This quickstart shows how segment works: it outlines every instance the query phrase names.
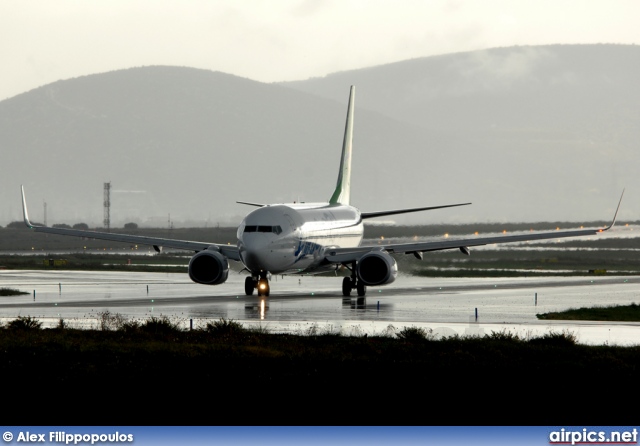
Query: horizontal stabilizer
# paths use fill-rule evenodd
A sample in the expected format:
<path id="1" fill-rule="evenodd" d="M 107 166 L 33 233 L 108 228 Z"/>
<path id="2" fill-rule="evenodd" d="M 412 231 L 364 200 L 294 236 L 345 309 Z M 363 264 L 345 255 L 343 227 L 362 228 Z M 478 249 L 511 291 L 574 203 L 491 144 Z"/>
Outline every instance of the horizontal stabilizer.
<path id="1" fill-rule="evenodd" d="M 361 217 L 364 219 L 384 216 L 415 212 L 422 211 L 452 207 L 468 205 L 472 203 L 463 203 L 457 204 L 435 206 L 418 208 L 414 208 L 393 210 L 374 212 L 365 212 L 361 213 Z"/>
<path id="2" fill-rule="evenodd" d="M 241 204 L 249 205 L 251 206 L 262 207 L 267 206 L 264 204 L 256 203 L 240 201 L 236 201 L 236 203 Z"/>

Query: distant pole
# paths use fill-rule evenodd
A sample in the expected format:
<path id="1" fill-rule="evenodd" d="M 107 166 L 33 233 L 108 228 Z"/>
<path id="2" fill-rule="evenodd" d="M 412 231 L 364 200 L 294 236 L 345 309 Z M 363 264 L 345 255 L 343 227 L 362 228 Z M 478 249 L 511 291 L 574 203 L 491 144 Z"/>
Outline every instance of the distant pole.
<path id="1" fill-rule="evenodd" d="M 59 294 L 61 294 L 61 283 L 59 283 Z"/>
<path id="2" fill-rule="evenodd" d="M 190 319 L 190 330 L 193 330 L 193 319 Z"/>
<path id="3" fill-rule="evenodd" d="M 146 288 L 147 290 L 147 295 L 149 292 L 149 287 L 147 284 Z"/>
<path id="4" fill-rule="evenodd" d="M 33 299 L 35 302 L 36 296 L 36 290 L 33 290 Z"/>
<path id="5" fill-rule="evenodd" d="M 109 233 L 110 229 L 110 195 L 111 183 L 107 181 L 104 185 L 104 195 L 103 199 L 104 213 L 103 226 Z"/>
<path id="6" fill-rule="evenodd" d="M 478 318 L 478 310 L 476 306 L 475 311 L 475 319 L 477 322 Z"/>
<path id="7" fill-rule="evenodd" d="M 537 306 L 537 293 L 535 293 L 535 306 Z"/>

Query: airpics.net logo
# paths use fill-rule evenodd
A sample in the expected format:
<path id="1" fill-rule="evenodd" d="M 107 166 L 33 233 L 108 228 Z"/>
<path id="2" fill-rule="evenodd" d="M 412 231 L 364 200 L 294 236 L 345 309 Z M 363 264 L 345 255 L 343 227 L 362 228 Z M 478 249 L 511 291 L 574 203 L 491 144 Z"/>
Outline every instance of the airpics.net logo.
<path id="1" fill-rule="evenodd" d="M 560 445 L 571 444 L 569 445 L 592 444 L 608 444 L 629 445 L 638 443 L 638 433 L 636 428 L 628 431 L 601 431 L 591 430 L 584 428 L 578 431 L 567 430 L 563 428 L 559 431 L 552 431 L 549 435 L 549 444 Z"/>
<path id="2" fill-rule="evenodd" d="M 9 431 L 3 432 L 3 439 L 5 443 L 47 443 L 64 444 L 68 445 L 89 444 L 93 445 L 104 443 L 129 443 L 133 442 L 134 438 L 133 434 L 127 434 L 118 432 L 110 433 L 67 433 L 62 431 L 58 431 L 43 433 L 19 432 L 15 434 Z"/>

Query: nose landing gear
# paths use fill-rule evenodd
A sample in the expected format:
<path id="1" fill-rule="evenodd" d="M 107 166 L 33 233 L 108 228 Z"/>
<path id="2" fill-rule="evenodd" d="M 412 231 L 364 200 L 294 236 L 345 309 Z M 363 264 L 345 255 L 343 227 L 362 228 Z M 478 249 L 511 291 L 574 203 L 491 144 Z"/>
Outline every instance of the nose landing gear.
<path id="1" fill-rule="evenodd" d="M 269 296 L 270 292 L 270 285 L 266 273 L 261 273 L 259 277 L 257 276 L 252 276 L 246 277 L 245 282 L 245 295 L 249 296 L 253 295 L 254 290 L 257 289 L 258 296 Z"/>
<path id="2" fill-rule="evenodd" d="M 253 291 L 255 290 L 257 286 L 257 282 L 255 278 L 251 276 L 247 276 L 245 280 L 245 293 L 248 297 L 249 296 L 253 295 Z"/>
<path id="3" fill-rule="evenodd" d="M 269 296 L 270 292 L 270 286 L 267 278 L 265 277 L 266 278 L 262 278 L 257 282 L 258 296 Z"/>

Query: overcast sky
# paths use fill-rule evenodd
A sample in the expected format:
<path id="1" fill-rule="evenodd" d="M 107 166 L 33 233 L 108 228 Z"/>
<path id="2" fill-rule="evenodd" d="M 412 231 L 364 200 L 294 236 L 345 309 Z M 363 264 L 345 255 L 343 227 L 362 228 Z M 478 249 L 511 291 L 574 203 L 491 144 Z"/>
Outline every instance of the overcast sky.
<path id="1" fill-rule="evenodd" d="M 57 80 L 137 66 L 171 65 L 210 69 L 265 82 L 305 79 L 341 71 L 434 55 L 503 46 L 566 43 L 640 43 L 640 1 L 632 0 L 254 0 L 0 0 L 0 54 L 2 62 L 0 101 Z"/>

